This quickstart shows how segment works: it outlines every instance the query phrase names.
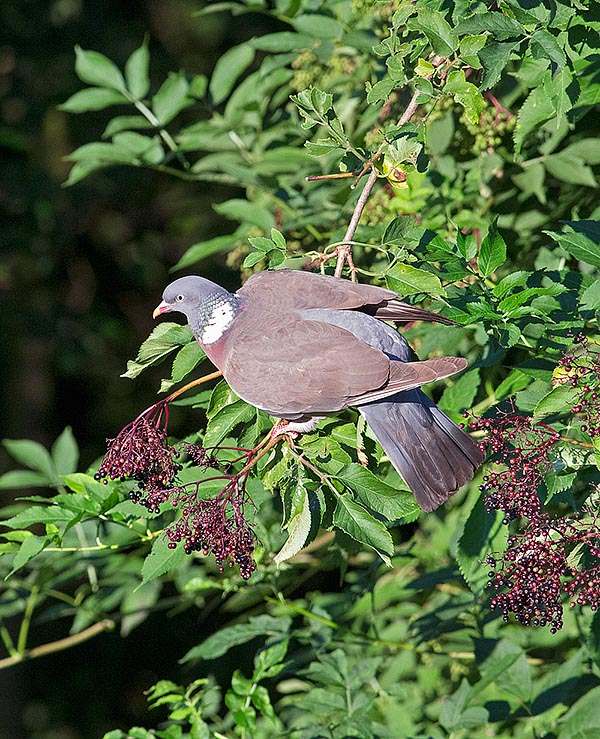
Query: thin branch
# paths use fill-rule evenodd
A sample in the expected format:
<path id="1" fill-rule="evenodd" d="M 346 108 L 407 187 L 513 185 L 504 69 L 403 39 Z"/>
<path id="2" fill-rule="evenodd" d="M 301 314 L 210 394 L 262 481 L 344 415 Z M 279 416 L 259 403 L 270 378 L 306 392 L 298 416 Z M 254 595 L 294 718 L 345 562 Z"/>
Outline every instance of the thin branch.
<path id="1" fill-rule="evenodd" d="M 114 630 L 116 623 L 108 618 L 103 620 L 74 635 L 52 642 L 35 647 L 13 655 L 7 658 L 0 660 L 0 670 L 4 669 L 28 660 L 65 650 L 71 647 L 84 642 L 103 632 Z"/>
<path id="2" fill-rule="evenodd" d="M 379 172 L 374 163 L 381 155 L 386 142 L 384 140 L 379 147 L 358 177 L 357 181 L 367 172 L 370 166 L 370 173 L 362 192 L 356 204 L 348 227 L 343 239 L 342 245 L 336 249 L 337 260 L 334 276 L 341 277 L 345 263 L 349 266 L 352 280 L 356 282 L 356 270 L 352 258 L 352 248 L 350 244 L 356 232 L 361 217 L 369 197 L 379 176 Z M 401 126 L 409 121 L 416 111 L 418 104 L 419 91 L 415 90 L 404 112 L 396 125 Z"/>

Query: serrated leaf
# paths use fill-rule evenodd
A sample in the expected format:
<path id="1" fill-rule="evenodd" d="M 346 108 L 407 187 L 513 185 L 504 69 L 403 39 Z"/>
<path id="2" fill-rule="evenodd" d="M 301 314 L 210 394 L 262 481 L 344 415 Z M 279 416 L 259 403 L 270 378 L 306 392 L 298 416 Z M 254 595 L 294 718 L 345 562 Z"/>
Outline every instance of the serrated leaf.
<path id="1" fill-rule="evenodd" d="M 586 693 L 562 716 L 558 728 L 557 739 L 593 739 L 600 734 L 600 687 L 594 687 Z"/>
<path id="2" fill-rule="evenodd" d="M 502 74 L 509 62 L 512 52 L 519 48 L 519 42 L 508 41 L 510 42 L 494 42 L 481 49 L 478 56 L 484 69 L 484 73 L 480 85 L 480 90 L 486 90 L 496 85 L 500 79 Z"/>
<path id="3" fill-rule="evenodd" d="M 11 575 L 22 567 L 41 552 L 48 543 L 48 539 L 44 536 L 32 536 L 25 538 L 14 558 L 10 575 Z"/>
<path id="4" fill-rule="evenodd" d="M 552 101 L 547 94 L 540 86 L 531 91 L 519 110 L 514 134 L 514 138 L 516 153 L 520 153 L 524 140 L 530 133 L 538 128 L 544 122 L 555 116 L 555 107 Z"/>
<path id="5" fill-rule="evenodd" d="M 175 349 L 194 340 L 189 327 L 169 322 L 164 322 L 155 327 L 148 338 L 140 347 L 136 360 L 130 360 L 127 364 L 127 371 L 120 376 L 131 379 L 135 378 L 147 367 L 158 363 Z"/>
<path id="6" fill-rule="evenodd" d="M 122 74 L 116 65 L 103 54 L 93 51 L 87 51 L 78 46 L 75 47 L 76 57 L 75 70 L 80 79 L 88 84 L 120 91 L 125 90 L 125 83 Z"/>
<path id="7" fill-rule="evenodd" d="M 173 362 L 171 377 L 169 380 L 163 380 L 161 384 L 160 392 L 164 392 L 171 388 L 173 385 L 182 381 L 206 356 L 202 348 L 196 341 L 192 341 L 181 348 L 178 352 Z"/>
<path id="8" fill-rule="evenodd" d="M 484 564 L 485 557 L 491 552 L 503 551 L 506 547 L 506 532 L 502 523 L 504 513 L 497 511 L 489 511 L 485 503 L 485 496 L 482 495 L 473 506 L 464 525 L 464 529 L 457 543 L 456 559 L 462 575 L 472 592 L 477 595 L 483 592 L 489 578 L 487 572 L 488 566 Z"/>
<path id="9" fill-rule="evenodd" d="M 468 121 L 474 124 L 478 122 L 484 107 L 484 101 L 481 93 L 476 86 L 471 83 L 466 81 L 464 70 L 453 70 L 448 74 L 446 84 L 444 85 L 443 92 L 453 96 L 454 100 L 463 106 Z"/>
<path id="10" fill-rule="evenodd" d="M 574 257 L 579 260 L 600 268 L 600 244 L 596 243 L 582 233 L 573 232 L 559 233 L 547 231 L 548 234 L 566 251 Z"/>
<path id="11" fill-rule="evenodd" d="M 559 44 L 556 37 L 545 28 L 540 28 L 533 33 L 530 42 L 530 46 L 533 58 L 547 58 L 556 64 L 560 68 L 564 67 L 567 61 L 565 53 Z"/>
<path id="12" fill-rule="evenodd" d="M 12 517 L 0 523 L 10 528 L 21 529 L 36 524 L 42 524 L 63 523 L 71 521 L 78 517 L 73 511 L 64 509 L 57 506 L 44 506 L 40 505 L 30 507 Z"/>
<path id="13" fill-rule="evenodd" d="M 178 113 L 186 107 L 189 85 L 183 74 L 171 73 L 156 93 L 152 99 L 153 112 L 160 124 L 165 125 L 171 121 Z"/>
<path id="14" fill-rule="evenodd" d="M 467 371 L 445 388 L 438 404 L 440 408 L 457 413 L 463 410 L 471 407 L 476 396 L 480 383 L 480 371 L 476 368 Z"/>
<path id="15" fill-rule="evenodd" d="M 525 37 L 527 33 L 526 29 L 519 23 L 515 20 L 500 12 L 495 11 L 489 12 L 478 13 L 460 21 L 454 29 L 454 33 L 461 37 L 464 34 L 471 34 L 488 33 L 494 38 L 498 40 L 505 40 Z"/>
<path id="16" fill-rule="evenodd" d="M 356 503 L 347 495 L 340 495 L 333 516 L 333 525 L 341 530 L 357 541 L 374 549 L 388 566 L 392 566 L 390 558 L 394 552 L 394 547 L 391 535 L 384 525 L 376 519 L 362 506 Z"/>
<path id="17" fill-rule="evenodd" d="M 426 293 L 431 295 L 444 296 L 446 293 L 439 278 L 435 274 L 417 268 L 407 264 L 398 263 L 385 273 L 386 283 L 389 288 L 404 296 L 419 293 Z"/>
<path id="18" fill-rule="evenodd" d="M 408 490 L 399 490 L 387 484 L 374 475 L 371 471 L 356 463 L 352 463 L 340 469 L 336 476 L 350 489 L 361 504 L 390 521 L 397 520 L 418 511 L 419 507 L 412 493 Z"/>
<path id="19" fill-rule="evenodd" d="M 166 536 L 162 535 L 155 540 L 150 553 L 145 559 L 141 571 L 143 584 L 158 577 L 175 568 L 186 556 L 183 546 L 179 543 L 173 550 L 168 547 L 169 542 Z"/>
<path id="20" fill-rule="evenodd" d="M 211 77 L 209 87 L 209 92 L 215 105 L 217 105 L 227 98 L 241 74 L 252 64 L 255 54 L 255 50 L 249 43 L 243 43 L 228 50 L 218 59 Z"/>
<path id="21" fill-rule="evenodd" d="M 255 414 L 254 408 L 246 403 L 242 399 L 224 407 L 209 420 L 204 439 L 204 445 L 210 447 L 218 445 L 227 435 L 231 431 L 238 425 L 252 420 Z"/>
<path id="22" fill-rule="evenodd" d="M 149 55 L 147 38 L 142 45 L 131 54 L 126 63 L 125 68 L 125 77 L 128 89 L 137 100 L 144 98 L 147 94 L 150 88 L 149 71 Z"/>
<path id="23" fill-rule="evenodd" d="M 102 110 L 113 105 L 122 104 L 128 102 L 126 97 L 121 93 L 110 89 L 93 87 L 76 92 L 63 103 L 59 105 L 59 109 L 72 113 L 79 113 Z"/>
<path id="24" fill-rule="evenodd" d="M 536 405 L 533 414 L 532 422 L 537 422 L 551 415 L 569 413 L 573 405 L 577 403 L 581 391 L 577 388 L 570 385 L 558 385 L 543 397 L 539 401 Z"/>
<path id="25" fill-rule="evenodd" d="M 268 637 L 281 638 L 287 635 L 291 626 L 291 619 L 286 617 L 277 617 L 264 614 L 251 617 L 248 622 L 222 628 L 216 633 L 207 638 L 200 644 L 188 651 L 180 661 L 184 663 L 194 659 L 214 659 L 223 655 L 231 648 L 248 642 L 257 637 Z"/>
<path id="26" fill-rule="evenodd" d="M 477 259 L 478 270 L 483 277 L 489 276 L 506 261 L 506 244 L 493 223 L 489 228 L 487 233 L 482 241 L 479 253 Z"/>
<path id="27" fill-rule="evenodd" d="M 279 552 L 273 557 L 274 561 L 278 567 L 285 561 L 289 559 L 299 552 L 306 542 L 311 529 L 312 518 L 310 508 L 308 493 L 302 478 L 299 476 L 292 504 L 291 516 L 285 527 L 288 533 L 288 537 L 285 543 Z"/>
<path id="28" fill-rule="evenodd" d="M 425 7 L 420 7 L 416 19 L 411 19 L 408 24 L 409 28 L 420 30 L 428 39 L 435 53 L 444 57 L 449 57 L 458 47 L 458 38 L 446 20 L 443 14 L 438 11 Z"/>

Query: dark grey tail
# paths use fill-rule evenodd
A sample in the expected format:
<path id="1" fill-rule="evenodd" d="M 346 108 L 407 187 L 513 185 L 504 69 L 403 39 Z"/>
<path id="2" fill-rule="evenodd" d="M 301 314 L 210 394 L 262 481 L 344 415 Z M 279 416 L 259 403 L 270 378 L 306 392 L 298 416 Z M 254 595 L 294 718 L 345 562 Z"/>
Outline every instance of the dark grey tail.
<path id="1" fill-rule="evenodd" d="M 360 410 L 395 468 L 413 492 L 418 503 L 423 510 L 430 511 L 441 505 L 464 484 L 472 478 L 485 457 L 483 453 L 469 435 L 447 417 L 421 390 L 402 391 L 386 400 L 360 406 Z"/>

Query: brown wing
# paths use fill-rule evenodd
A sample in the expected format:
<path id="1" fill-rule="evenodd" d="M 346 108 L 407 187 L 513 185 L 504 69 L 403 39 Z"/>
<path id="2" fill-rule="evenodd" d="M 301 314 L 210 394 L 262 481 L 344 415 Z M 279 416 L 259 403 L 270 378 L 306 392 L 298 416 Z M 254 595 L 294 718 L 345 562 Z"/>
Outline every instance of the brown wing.
<path id="1" fill-rule="evenodd" d="M 316 308 L 343 309 L 362 309 L 380 319 L 401 322 L 408 322 L 416 320 L 454 324 L 450 320 L 436 314 L 400 301 L 396 293 L 381 287 L 351 282 L 345 279 L 297 270 L 276 270 L 257 273 L 251 276 L 237 294 L 254 305 L 260 305 L 272 310 L 276 305 L 280 310 Z"/>
<path id="2" fill-rule="evenodd" d="M 384 288 L 351 282 L 350 280 L 297 270 L 273 270 L 253 274 L 237 293 L 254 304 L 266 305 L 270 309 L 277 307 L 284 309 L 326 308 L 337 309 L 346 309 L 359 308 L 365 305 L 375 305 L 398 298 L 398 294 Z"/>
<path id="3" fill-rule="evenodd" d="M 384 353 L 361 342 L 351 333 L 334 325 L 298 319 L 291 314 L 279 316 L 271 312 L 261 315 L 263 331 L 255 319 L 257 314 L 250 309 L 239 316 L 227 336 L 222 369 L 225 378 L 236 393 L 246 401 L 277 416 L 290 419 L 304 415 L 334 412 L 352 404 L 355 398 L 384 387 L 390 376 L 390 361 Z"/>
<path id="4" fill-rule="evenodd" d="M 384 399 L 400 391 L 413 389 L 425 384 L 448 377 L 466 368 L 469 364 L 464 358 L 452 357 L 445 357 L 412 362 L 391 361 L 389 380 L 384 387 L 367 393 L 359 397 L 355 397 L 352 404 L 357 405 Z"/>

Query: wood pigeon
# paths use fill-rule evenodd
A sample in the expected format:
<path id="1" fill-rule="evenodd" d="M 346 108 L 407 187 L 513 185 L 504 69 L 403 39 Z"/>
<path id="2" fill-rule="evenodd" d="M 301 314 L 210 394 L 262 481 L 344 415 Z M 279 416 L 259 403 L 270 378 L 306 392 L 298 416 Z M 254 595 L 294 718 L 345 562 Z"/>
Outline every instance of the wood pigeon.
<path id="1" fill-rule="evenodd" d="M 380 287 L 355 283 L 344 279 L 296 270 L 275 270 L 253 274 L 235 294 L 200 276 L 189 276 L 175 280 L 166 289 L 153 317 L 172 311 L 183 312 L 196 339 L 236 394 L 248 403 L 272 415 L 290 422 L 286 430 L 303 432 L 314 429 L 316 420 L 351 406 L 358 407 L 392 463 L 425 511 L 433 510 L 473 477 L 484 456 L 478 445 L 419 389 L 420 385 L 450 376 L 468 366 L 464 358 L 446 357 L 413 362 L 407 341 L 385 321 L 404 322 L 423 320 L 453 324 L 446 318 L 400 301 L 396 293 Z"/>

